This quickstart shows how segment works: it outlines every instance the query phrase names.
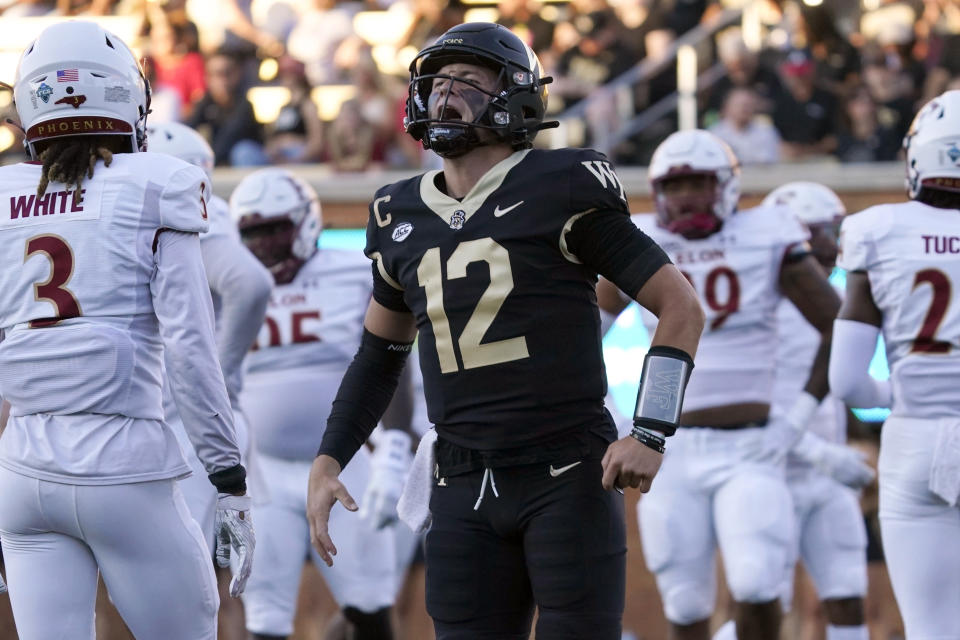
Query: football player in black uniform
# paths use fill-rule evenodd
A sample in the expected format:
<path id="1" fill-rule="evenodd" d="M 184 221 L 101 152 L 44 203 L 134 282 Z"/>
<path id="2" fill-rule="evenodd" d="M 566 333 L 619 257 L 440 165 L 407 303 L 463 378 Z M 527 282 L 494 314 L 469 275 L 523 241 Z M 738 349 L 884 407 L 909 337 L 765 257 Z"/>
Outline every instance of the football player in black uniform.
<path id="1" fill-rule="evenodd" d="M 620 639 L 624 601 L 626 539 L 621 486 L 648 490 L 661 462 L 665 436 L 673 433 L 704 319 L 693 289 L 657 245 L 631 223 L 623 187 L 604 155 L 586 149 L 532 150 L 532 139 L 544 127 L 548 83 L 533 52 L 506 28 L 487 22 L 457 25 L 418 54 L 411 67 L 406 124 L 409 133 L 443 158 L 443 169 L 380 188 L 370 207 L 366 253 L 373 260 L 374 296 L 367 311 L 363 343 L 342 381 L 311 476 L 308 509 L 313 542 L 327 562 L 336 551 L 326 528 L 335 501 L 356 510 L 356 505 L 336 476 L 372 430 L 389 400 L 416 332 L 430 419 L 436 426 L 437 441 L 424 455 L 435 454 L 435 463 L 418 466 L 433 475 L 429 507 L 432 524 L 426 538 L 427 604 L 439 639 L 527 639 L 535 606 L 539 608 L 537 635 L 542 638 Z M 646 357 L 632 436 L 618 440 L 613 421 L 604 407 L 605 381 L 595 284 L 600 273 L 661 318 L 651 349 Z"/>

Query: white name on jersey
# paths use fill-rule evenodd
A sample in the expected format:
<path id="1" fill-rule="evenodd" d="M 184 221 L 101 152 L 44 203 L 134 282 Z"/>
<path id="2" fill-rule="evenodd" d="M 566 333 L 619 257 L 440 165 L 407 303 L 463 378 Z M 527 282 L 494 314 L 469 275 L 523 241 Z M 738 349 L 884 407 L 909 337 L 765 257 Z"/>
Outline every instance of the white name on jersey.
<path id="1" fill-rule="evenodd" d="M 0 215 L 0 229 L 77 220 L 95 220 L 100 218 L 102 192 L 97 183 L 78 190 L 64 190 L 48 191 L 42 196 L 38 196 L 35 192 L 27 194 L 17 194 L 9 196 L 9 209 L 7 217 Z"/>

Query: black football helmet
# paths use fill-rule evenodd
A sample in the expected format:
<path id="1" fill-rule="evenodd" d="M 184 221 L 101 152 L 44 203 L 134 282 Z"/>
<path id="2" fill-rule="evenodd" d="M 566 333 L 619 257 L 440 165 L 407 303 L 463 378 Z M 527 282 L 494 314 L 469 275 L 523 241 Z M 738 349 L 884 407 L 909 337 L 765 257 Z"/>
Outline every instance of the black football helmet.
<path id="1" fill-rule="evenodd" d="M 432 45 L 422 49 L 410 65 L 410 79 L 404 124 L 407 132 L 427 148 L 444 157 L 456 157 L 486 143 L 479 140 L 478 129 L 487 129 L 496 133 L 496 140 L 509 143 L 514 149 L 530 148 L 538 130 L 557 126 L 556 122 L 543 122 L 547 105 L 547 86 L 553 79 L 542 76 L 542 68 L 535 54 L 521 39 L 504 26 L 492 23 L 470 22 L 451 28 Z M 468 80 L 438 73 L 441 68 L 451 63 L 467 63 L 486 67 L 499 74 L 496 92 L 490 92 Z M 471 113 L 472 119 L 468 123 L 445 107 L 451 93 L 457 90 L 474 97 L 478 103 Z M 449 80 L 449 90 L 442 96 L 443 103 L 438 110 L 439 117 L 431 117 L 430 100 L 434 81 L 437 77 Z"/>

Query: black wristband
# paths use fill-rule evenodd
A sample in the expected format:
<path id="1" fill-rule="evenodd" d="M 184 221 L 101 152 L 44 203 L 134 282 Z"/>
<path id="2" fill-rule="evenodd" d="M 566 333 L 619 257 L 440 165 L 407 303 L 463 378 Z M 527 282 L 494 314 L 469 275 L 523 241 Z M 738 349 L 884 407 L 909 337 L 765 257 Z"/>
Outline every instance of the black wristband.
<path id="1" fill-rule="evenodd" d="M 208 475 L 210 481 L 216 488 L 219 493 L 225 493 L 238 495 L 246 493 L 246 471 L 242 464 L 237 465 Z"/>
<path id="2" fill-rule="evenodd" d="M 665 438 L 639 425 L 635 425 L 631 431 L 630 436 L 646 446 L 662 454 L 665 452 Z"/>

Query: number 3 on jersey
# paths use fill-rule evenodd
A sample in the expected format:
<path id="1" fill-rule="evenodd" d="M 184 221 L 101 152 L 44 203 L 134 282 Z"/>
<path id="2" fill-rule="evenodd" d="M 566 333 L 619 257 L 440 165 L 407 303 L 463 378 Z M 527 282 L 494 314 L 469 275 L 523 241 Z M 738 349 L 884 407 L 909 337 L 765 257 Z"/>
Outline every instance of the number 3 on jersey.
<path id="1" fill-rule="evenodd" d="M 82 312 L 79 303 L 73 293 L 65 287 L 73 276 L 74 258 L 72 249 L 64 238 L 53 234 L 43 234 L 28 239 L 25 246 L 24 264 L 38 253 L 46 257 L 50 265 L 50 275 L 46 281 L 33 284 L 35 300 L 47 300 L 53 305 L 55 313 L 52 317 L 40 318 L 30 322 L 30 327 L 37 328 L 53 326 L 62 320 L 81 316 Z"/>
<path id="2" fill-rule="evenodd" d="M 458 341 L 459 350 L 464 370 L 529 358 L 525 337 L 521 336 L 485 343 L 481 342 L 514 285 L 508 251 L 490 237 L 461 242 L 447 261 L 446 269 L 448 282 L 466 277 L 468 266 L 475 262 L 484 262 L 488 264 L 490 283 L 481 296 Z M 419 283 L 425 290 L 428 316 L 432 326 L 442 374 L 453 373 L 459 369 L 452 335 L 443 300 L 444 287 L 439 247 L 426 250 L 421 260 L 417 272 Z"/>

